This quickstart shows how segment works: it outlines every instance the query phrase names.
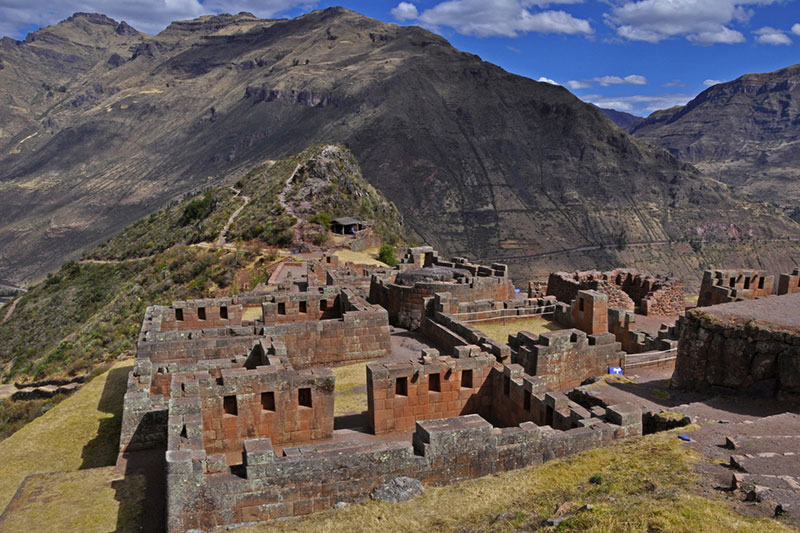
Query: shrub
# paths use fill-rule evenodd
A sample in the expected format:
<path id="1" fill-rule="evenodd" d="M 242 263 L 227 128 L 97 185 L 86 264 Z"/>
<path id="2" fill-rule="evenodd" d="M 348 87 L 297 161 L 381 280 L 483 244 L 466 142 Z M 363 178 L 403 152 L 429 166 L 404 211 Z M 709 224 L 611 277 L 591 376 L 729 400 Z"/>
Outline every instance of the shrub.
<path id="1" fill-rule="evenodd" d="M 313 215 L 308 219 L 309 223 L 318 224 L 325 228 L 326 230 L 330 230 L 332 218 L 332 214 L 325 212 L 320 212 Z"/>
<path id="2" fill-rule="evenodd" d="M 393 267 L 397 266 L 398 262 L 396 258 L 395 251 L 394 247 L 388 244 L 384 244 L 380 247 L 379 252 L 378 259 L 388 265 Z"/>
<path id="3" fill-rule="evenodd" d="M 198 198 L 190 202 L 185 206 L 179 223 L 184 226 L 195 221 L 204 219 L 210 214 L 214 207 L 214 198 L 209 190 L 202 198 Z"/>

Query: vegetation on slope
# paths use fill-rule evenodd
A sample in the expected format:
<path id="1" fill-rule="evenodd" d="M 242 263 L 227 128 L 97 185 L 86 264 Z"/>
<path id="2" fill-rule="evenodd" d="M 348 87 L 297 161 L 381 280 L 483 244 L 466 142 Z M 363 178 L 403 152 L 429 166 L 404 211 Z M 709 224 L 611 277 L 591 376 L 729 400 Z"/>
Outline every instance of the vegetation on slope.
<path id="1" fill-rule="evenodd" d="M 144 311 L 148 305 L 167 304 L 174 300 L 231 295 L 268 280 L 267 268 L 276 258 L 276 250 L 269 245 L 292 245 L 294 220 L 286 212 L 277 198 L 289 177 L 299 165 L 302 173 L 326 184 L 322 208 L 337 216 L 346 212 L 374 220 L 376 229 L 395 240 L 404 238 L 397 211 L 364 181 L 351 154 L 343 148 L 337 148 L 334 155 L 318 160 L 325 147 L 315 147 L 271 165 L 255 168 L 238 182 L 239 196 L 229 188 L 215 188 L 150 216 L 87 253 L 83 261 L 66 263 L 59 271 L 31 289 L 19 302 L 10 319 L 0 324 L 0 367 L 3 381 L 36 379 L 60 375 L 76 375 L 134 348 Z M 214 241 L 233 212 L 243 204 L 242 195 L 252 199 L 235 220 L 227 235 L 228 242 L 236 241 L 233 246 L 195 245 Z M 314 210 L 316 198 L 307 201 L 307 209 Z M 333 174 L 329 179 L 326 174 L 328 168 Z"/>

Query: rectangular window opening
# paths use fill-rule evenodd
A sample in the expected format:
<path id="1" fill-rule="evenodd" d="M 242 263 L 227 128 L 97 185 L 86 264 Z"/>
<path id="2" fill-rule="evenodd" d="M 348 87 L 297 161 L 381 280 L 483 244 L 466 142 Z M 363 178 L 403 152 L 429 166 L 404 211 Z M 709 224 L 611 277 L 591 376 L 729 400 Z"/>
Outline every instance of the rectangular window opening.
<path id="1" fill-rule="evenodd" d="M 225 396 L 223 400 L 223 406 L 225 414 L 234 416 L 238 415 L 238 411 L 237 402 L 236 396 Z"/>
<path id="2" fill-rule="evenodd" d="M 220 318 L 223 319 L 228 319 L 228 310 L 227 306 L 221 306 L 220 309 Z"/>
<path id="3" fill-rule="evenodd" d="M 762 276 L 763 277 L 759 277 L 758 287 L 759 289 L 763 289 L 764 287 L 765 278 Z"/>
<path id="4" fill-rule="evenodd" d="M 404 396 L 408 395 L 408 377 L 397 377 L 395 383 L 395 395 Z"/>
<path id="5" fill-rule="evenodd" d="M 273 390 L 268 392 L 261 392 L 261 400 L 262 410 L 269 411 L 275 411 L 275 396 Z"/>
<path id="6" fill-rule="evenodd" d="M 510 381 L 511 381 L 509 376 L 504 376 L 504 395 L 506 396 L 510 396 Z"/>
<path id="7" fill-rule="evenodd" d="M 179 309 L 175 309 L 175 316 L 177 321 L 182 321 L 184 320 L 183 309 L 177 308 Z"/>
<path id="8" fill-rule="evenodd" d="M 750 287 L 750 283 L 751 281 L 749 277 L 746 277 L 744 280 L 744 289 L 749 289 Z"/>
<path id="9" fill-rule="evenodd" d="M 321 301 L 320 299 L 319 310 L 323 312 L 327 310 L 327 301 L 326 299 L 322 299 Z"/>
<path id="10" fill-rule="evenodd" d="M 584 310 L 584 300 L 583 298 L 579 298 L 579 311 L 583 312 Z"/>
<path id="11" fill-rule="evenodd" d="M 429 375 L 428 380 L 429 380 L 429 384 L 428 391 L 441 392 L 441 377 L 439 373 L 434 373 Z"/>
<path id="12" fill-rule="evenodd" d="M 524 394 L 524 406 L 523 406 L 525 411 L 530 411 L 531 407 L 531 392 L 525 389 Z"/>
<path id="13" fill-rule="evenodd" d="M 736 283 L 736 279 L 735 277 L 731 277 L 730 280 L 730 287 L 735 287 Z"/>
<path id="14" fill-rule="evenodd" d="M 305 301 L 300 301 L 299 304 L 299 312 L 302 313 L 307 313 L 307 302 Z"/>
<path id="15" fill-rule="evenodd" d="M 298 405 L 306 407 L 312 407 L 312 399 L 311 388 L 302 388 L 298 390 Z"/>
<path id="16" fill-rule="evenodd" d="M 203 307 L 198 307 L 197 310 L 198 319 L 201 320 L 205 320 L 206 318 L 206 309 Z"/>
<path id="17" fill-rule="evenodd" d="M 286 313 L 286 305 L 284 302 L 280 302 L 277 306 L 277 313 L 280 315 L 285 315 Z"/>
<path id="18" fill-rule="evenodd" d="M 473 388 L 473 369 L 462 370 L 461 377 L 461 388 Z"/>

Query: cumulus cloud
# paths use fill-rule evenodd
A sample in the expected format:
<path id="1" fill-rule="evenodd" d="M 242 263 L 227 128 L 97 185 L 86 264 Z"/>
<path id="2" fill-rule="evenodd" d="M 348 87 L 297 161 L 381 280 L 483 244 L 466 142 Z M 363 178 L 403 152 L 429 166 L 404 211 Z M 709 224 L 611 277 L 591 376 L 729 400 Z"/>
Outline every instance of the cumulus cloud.
<path id="1" fill-rule="evenodd" d="M 408 2 L 400 2 L 396 7 L 391 10 L 391 13 L 396 20 L 402 21 L 411 19 L 415 19 L 418 17 L 419 13 L 416 6 L 412 3 Z"/>
<path id="2" fill-rule="evenodd" d="M 609 108 L 630 113 L 637 115 L 647 115 L 657 110 L 666 109 L 679 105 L 684 105 L 695 96 L 694 95 L 682 94 L 645 95 L 623 96 L 609 96 L 594 94 L 581 97 L 585 101 L 591 103 L 603 108 Z"/>
<path id="3" fill-rule="evenodd" d="M 732 23 L 748 21 L 754 11 L 747 6 L 764 6 L 781 0 L 624 0 L 604 15 L 607 23 L 616 29 L 619 36 L 631 40 L 637 40 L 656 43 L 669 38 L 682 37 L 696 44 L 731 44 L 744 42 L 746 38 L 741 32 L 731 27 Z"/>
<path id="4" fill-rule="evenodd" d="M 647 81 L 646 77 L 639 75 L 629 75 L 624 77 L 614 76 L 605 76 L 592 78 L 591 81 L 596 82 L 602 86 L 607 87 L 611 85 L 629 84 L 632 85 L 646 85 Z"/>
<path id="5" fill-rule="evenodd" d="M 498 36 L 515 37 L 528 32 L 588 35 L 594 31 L 588 20 L 577 18 L 562 10 L 531 10 L 535 7 L 540 8 L 552 4 L 575 4 L 577 0 L 447 0 L 406 19 L 412 19 L 429 28 L 447 26 L 462 34 L 483 37 Z M 391 13 L 405 6 L 399 13 L 404 16 L 418 10 L 415 5 L 402 1 Z"/>
<path id="6" fill-rule="evenodd" d="M 763 27 L 753 32 L 757 36 L 756 41 L 762 44 L 777 45 L 791 45 L 792 41 L 785 33 L 784 31 L 771 27 Z"/>
<path id="7" fill-rule="evenodd" d="M 793 25 L 791 29 L 791 32 L 796 35 L 800 35 L 800 23 L 797 23 Z"/>
<path id="8" fill-rule="evenodd" d="M 124 20 L 137 29 L 152 34 L 158 33 L 174 20 L 194 18 L 205 14 L 230 13 L 249 11 L 262 18 L 271 18 L 293 8 L 311 8 L 316 4 L 316 0 L 207 0 L 203 2 L 196 0 L 138 0 L 134 2 L 121 2 L 113 0 L 64 0 L 53 2 L 49 0 L 5 1 L 0 0 L 0 35 L 4 35 L 19 38 L 31 28 L 55 24 L 77 12 L 95 12 L 104 14 L 118 21 Z"/>
<path id="9" fill-rule="evenodd" d="M 592 86 L 590 83 L 582 81 L 576 80 L 571 80 L 565 83 L 570 89 L 577 90 L 591 88 Z"/>
<path id="10" fill-rule="evenodd" d="M 560 86 L 561 84 L 549 78 L 545 77 L 539 77 L 537 81 L 554 85 L 558 85 Z"/>
<path id="11" fill-rule="evenodd" d="M 664 87 L 684 87 L 687 85 L 679 79 L 673 79 L 673 80 L 665 84 L 664 83 Z"/>
<path id="12" fill-rule="evenodd" d="M 717 84 L 724 83 L 724 81 L 720 80 L 711 79 L 707 79 L 703 81 L 703 85 L 707 87 L 710 87 Z"/>

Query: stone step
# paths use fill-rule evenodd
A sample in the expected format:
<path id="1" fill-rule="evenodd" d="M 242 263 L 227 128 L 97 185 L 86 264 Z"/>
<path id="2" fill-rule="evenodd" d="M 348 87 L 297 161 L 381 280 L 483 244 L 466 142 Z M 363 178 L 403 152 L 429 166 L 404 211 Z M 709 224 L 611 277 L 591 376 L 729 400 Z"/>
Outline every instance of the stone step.
<path id="1" fill-rule="evenodd" d="M 793 476 L 800 477 L 800 455 L 793 452 L 778 453 L 766 452 L 762 452 L 757 454 L 739 454 L 730 456 L 730 465 L 737 470 L 751 474 L 780 475 Z"/>
<path id="2" fill-rule="evenodd" d="M 726 437 L 725 447 L 732 450 L 736 450 L 737 454 L 756 454 L 764 452 L 773 452 L 778 453 L 791 452 L 800 453 L 800 435 L 769 435 L 747 436 L 738 435 Z"/>

